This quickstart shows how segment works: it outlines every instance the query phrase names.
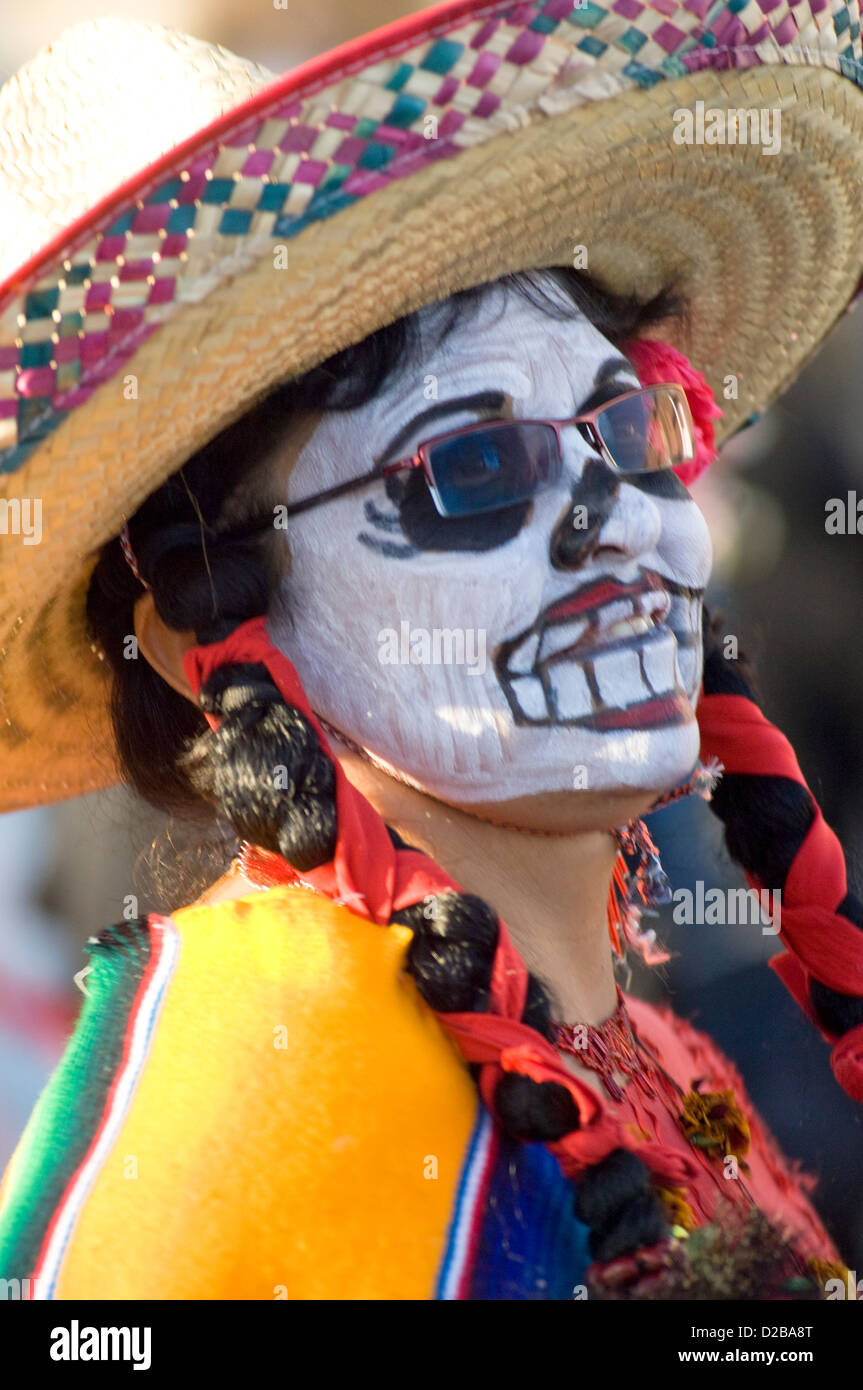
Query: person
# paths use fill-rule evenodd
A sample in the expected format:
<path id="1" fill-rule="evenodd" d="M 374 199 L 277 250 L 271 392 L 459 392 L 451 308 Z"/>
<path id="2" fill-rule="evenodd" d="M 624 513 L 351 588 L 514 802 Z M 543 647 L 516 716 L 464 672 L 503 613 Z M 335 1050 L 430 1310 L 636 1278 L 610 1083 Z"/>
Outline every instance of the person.
<path id="1" fill-rule="evenodd" d="M 295 250 L 317 268 L 320 320 L 297 268 L 290 301 L 317 328 L 335 283 L 324 249 L 373 257 L 366 205 L 397 185 L 407 220 L 468 206 L 501 198 L 494 159 L 473 168 L 470 141 L 434 157 L 457 181 L 442 192 L 407 141 L 400 176 L 329 191 L 309 215 L 306 117 L 374 111 L 391 135 L 411 53 L 422 93 L 469 40 L 494 69 L 506 36 L 521 77 L 493 111 L 518 112 L 528 78 L 561 71 L 540 61 L 543 35 L 578 54 L 558 5 L 531 29 L 524 9 L 453 5 L 409 18 L 257 93 L 175 155 L 100 213 L 98 261 L 133 268 L 158 221 L 163 251 L 191 205 L 175 315 L 124 321 L 118 344 L 94 343 L 77 387 L 19 415 L 6 461 L 26 478 L 69 444 L 84 502 L 67 514 L 51 603 L 18 623 L 3 698 L 25 653 L 55 711 L 50 732 L 18 695 L 8 757 L 13 794 L 35 797 L 35 768 L 23 777 L 19 743 L 39 748 L 43 796 L 107 776 L 98 754 L 110 686 L 112 769 L 157 807 L 193 822 L 223 857 L 222 876 L 186 885 L 170 910 L 124 921 L 93 938 L 81 1015 L 65 1056 L 24 1133 L 0 1191 L 0 1272 L 47 1298 L 813 1298 L 846 1271 L 800 1176 L 776 1149 L 732 1065 L 689 1023 L 621 992 L 614 971 L 630 952 L 662 958 L 637 906 L 662 899 L 664 878 L 641 816 L 681 794 L 708 794 L 750 882 L 782 893 L 780 974 L 828 1038 L 836 1079 L 861 1099 L 861 999 L 846 988 L 861 973 L 861 902 L 847 891 L 842 856 L 783 737 L 762 716 L 745 661 L 727 658 L 702 601 L 711 568 L 708 528 L 686 485 L 712 460 L 723 412 L 692 354 L 678 348 L 699 296 L 670 275 L 617 289 L 534 246 L 527 261 L 512 229 L 465 269 L 446 218 L 416 287 L 409 232 L 369 281 L 338 281 L 351 307 L 310 339 L 291 319 L 268 327 L 276 268 L 255 259 L 252 219 L 228 270 L 212 237 L 221 208 L 274 163 L 255 156 L 279 147 L 295 182 L 277 196 L 310 234 Z M 572 114 L 555 83 L 544 93 L 542 145 L 505 127 L 508 168 L 522 158 L 553 187 L 548 154 Z M 113 22 L 71 31 L 70 45 L 142 43 L 142 28 Z M 132 431 L 106 386 L 126 364 L 136 367 Z M 48 302 L 46 265 L 15 287 L 35 322 Z M 147 28 L 147 42 L 179 49 L 197 74 L 195 42 Z M 54 277 L 75 285 L 69 240 L 51 250 Z M 19 394 L 47 392 L 32 359 L 20 361 Z M 219 295 L 239 314 L 243 296 L 257 332 L 215 314 Z M 118 490 L 87 487 L 109 454 Z M 100 678 L 71 669 L 89 642 Z M 847 276 L 832 303 L 837 316 L 855 287 Z M 777 370 L 757 388 L 765 402 L 782 382 Z M 458 81 L 435 102 L 458 111 Z M 67 637 L 44 664 L 58 621 Z M 719 69 L 733 95 L 742 74 Z"/>

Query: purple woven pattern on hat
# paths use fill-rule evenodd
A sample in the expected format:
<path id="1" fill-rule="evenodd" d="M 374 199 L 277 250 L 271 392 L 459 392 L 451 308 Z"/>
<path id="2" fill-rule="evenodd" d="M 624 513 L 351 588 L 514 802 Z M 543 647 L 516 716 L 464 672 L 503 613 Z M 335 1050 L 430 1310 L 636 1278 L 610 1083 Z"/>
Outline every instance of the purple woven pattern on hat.
<path id="1" fill-rule="evenodd" d="M 368 59 L 364 71 L 333 75 L 322 104 L 319 87 L 260 111 L 254 119 L 153 185 L 140 187 L 135 204 L 66 249 L 65 259 L 18 289 L 0 308 L 0 471 L 13 472 L 60 422 L 102 383 L 121 371 L 143 342 L 187 301 L 199 298 L 220 281 L 219 251 L 231 276 L 256 261 L 267 238 L 282 241 L 384 186 L 511 127 L 514 113 L 537 113 L 550 96 L 558 110 L 593 98 L 578 86 L 601 70 L 608 94 L 657 83 L 710 67 L 720 69 L 787 61 L 824 66 L 863 86 L 859 0 L 606 0 L 547 0 L 543 3 L 478 5 L 476 18 L 459 20 L 422 40 L 399 44 Z M 197 264 L 206 252 L 206 282 Z"/>

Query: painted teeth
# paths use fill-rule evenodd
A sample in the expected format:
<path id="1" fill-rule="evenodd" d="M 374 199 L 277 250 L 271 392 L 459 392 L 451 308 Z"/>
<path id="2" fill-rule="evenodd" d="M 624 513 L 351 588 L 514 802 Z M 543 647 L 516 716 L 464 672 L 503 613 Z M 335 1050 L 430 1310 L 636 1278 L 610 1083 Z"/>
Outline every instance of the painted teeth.
<path id="1" fill-rule="evenodd" d="M 643 680 L 641 680 L 638 653 L 633 650 L 618 650 L 597 657 L 594 662 L 594 674 L 601 698 L 607 708 L 611 708 L 617 704 L 622 692 L 646 692 Z"/>
<path id="2" fill-rule="evenodd" d="M 562 719 L 575 719 L 592 713 L 592 701 L 587 679 L 582 669 L 577 665 L 565 662 L 551 666 L 549 673 L 549 680 L 558 716 Z"/>
<path id="3" fill-rule="evenodd" d="M 649 615 L 656 621 L 667 618 L 671 605 L 669 595 L 664 591 L 653 590 L 642 597 L 642 610 L 647 610 Z"/>
<path id="4" fill-rule="evenodd" d="M 602 709 L 623 708 L 634 700 L 656 694 L 671 693 L 677 687 L 673 636 L 669 633 L 655 643 L 646 644 L 642 652 L 623 648 L 596 652 L 590 659 L 598 701 L 594 702 L 586 672 L 578 662 L 554 661 L 545 670 L 551 702 L 546 705 L 546 691 L 537 675 L 510 676 L 510 689 L 526 722 L 573 721 Z"/>
<path id="5" fill-rule="evenodd" d="M 542 721 L 547 718 L 548 712 L 545 694 L 540 680 L 536 676 L 528 675 L 515 678 L 510 684 L 521 711 L 528 719 Z"/>
<path id="6" fill-rule="evenodd" d="M 603 635 L 610 638 L 644 634 L 648 632 L 652 625 L 647 618 L 640 616 L 633 616 L 626 619 L 619 620 L 604 630 Z"/>
<path id="7" fill-rule="evenodd" d="M 574 645 L 584 634 L 588 630 L 589 622 L 585 619 L 576 619 L 568 622 L 555 624 L 545 628 L 543 632 L 539 656 L 540 661 L 544 661 Z"/>
<path id="8" fill-rule="evenodd" d="M 675 661 L 675 646 L 673 636 L 669 633 L 663 640 L 651 642 L 643 647 L 641 655 L 644 673 L 650 688 L 656 693 L 661 693 L 674 686 L 677 672 Z"/>
<path id="9" fill-rule="evenodd" d="M 538 634 L 533 634 L 511 652 L 508 663 L 510 671 L 520 675 L 527 675 L 532 673 L 540 640 Z"/>

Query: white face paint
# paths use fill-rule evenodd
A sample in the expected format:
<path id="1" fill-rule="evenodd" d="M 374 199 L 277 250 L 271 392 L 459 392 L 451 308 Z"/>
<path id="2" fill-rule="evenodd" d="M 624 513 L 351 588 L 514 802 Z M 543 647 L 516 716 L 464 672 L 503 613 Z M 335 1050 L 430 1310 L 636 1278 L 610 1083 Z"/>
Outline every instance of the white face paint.
<path id="1" fill-rule="evenodd" d="M 290 569 L 268 618 L 272 637 L 295 664 L 316 713 L 379 761 L 442 800 L 465 806 L 575 788 L 665 790 L 686 778 L 697 760 L 699 736 L 693 708 L 701 678 L 701 596 L 710 571 L 711 549 L 705 521 L 683 485 L 669 471 L 628 477 L 611 471 L 574 427 L 563 429 L 564 467 L 560 482 L 528 503 L 468 518 L 442 518 L 436 512 L 420 469 L 384 478 L 290 518 L 290 504 L 367 472 L 411 421 L 431 406 L 481 392 L 507 395 L 488 417 L 565 418 L 583 408 L 600 366 L 622 355 L 582 316 L 555 320 L 509 287 L 497 286 L 439 347 L 433 332 L 421 365 L 390 381 L 372 402 L 352 411 L 325 413 L 303 448 L 288 481 Z M 421 440 L 475 422 L 481 412 L 463 407 L 421 423 L 402 437 L 393 458 L 409 457 Z M 621 393 L 640 384 L 631 366 L 612 374 Z M 439 304 L 420 315 L 424 330 L 439 320 Z"/>

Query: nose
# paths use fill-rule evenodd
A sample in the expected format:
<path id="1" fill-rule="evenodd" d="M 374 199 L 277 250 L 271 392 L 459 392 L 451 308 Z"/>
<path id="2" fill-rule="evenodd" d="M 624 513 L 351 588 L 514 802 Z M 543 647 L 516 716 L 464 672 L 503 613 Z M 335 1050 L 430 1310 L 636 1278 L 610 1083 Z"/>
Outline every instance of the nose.
<path id="1" fill-rule="evenodd" d="M 585 462 L 581 475 L 573 487 L 570 501 L 555 527 L 550 538 L 550 556 L 553 567 L 560 570 L 574 570 L 583 566 L 601 549 L 615 550 L 628 557 L 635 558 L 652 550 L 658 542 L 661 530 L 660 512 L 650 498 L 626 480 L 626 475 L 614 470 L 601 458 L 591 457 Z"/>

